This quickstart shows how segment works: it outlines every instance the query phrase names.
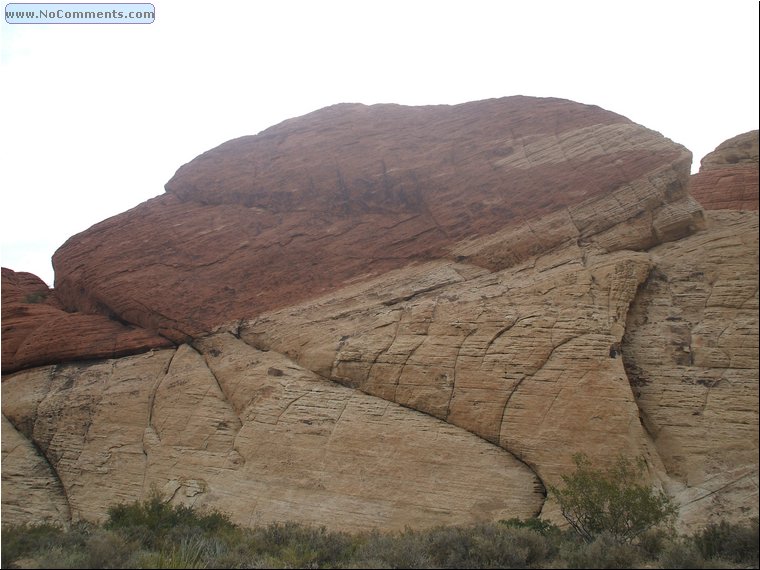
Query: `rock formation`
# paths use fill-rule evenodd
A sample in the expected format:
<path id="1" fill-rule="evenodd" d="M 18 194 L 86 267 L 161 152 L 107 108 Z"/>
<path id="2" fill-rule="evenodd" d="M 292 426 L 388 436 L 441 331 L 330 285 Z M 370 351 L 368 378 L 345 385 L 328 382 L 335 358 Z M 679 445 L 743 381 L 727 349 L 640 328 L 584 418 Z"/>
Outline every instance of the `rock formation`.
<path id="1" fill-rule="evenodd" d="M 37 276 L 2 268 L 2 369 L 4 373 L 45 364 L 75 360 L 109 358 L 132 354 L 155 348 L 172 346 L 171 341 L 145 329 L 102 314 L 89 314 L 72 311 L 65 311 L 56 294 Z"/>
<path id="2" fill-rule="evenodd" d="M 758 211 L 758 165 L 759 159 L 758 140 L 759 132 L 755 130 L 737 136 L 724 142 L 702 160 L 699 173 L 693 177 L 690 186 L 690 193 L 706 208 L 714 210 L 721 209 Z"/>
<path id="3" fill-rule="evenodd" d="M 328 382 L 277 354 L 258 351 L 227 333 L 199 340 L 197 344 L 96 363 L 42 367 L 5 378 L 2 410 L 14 427 L 3 429 L 3 520 L 65 520 L 70 511 L 74 518 L 101 519 L 109 505 L 146 496 L 155 488 L 173 500 L 192 505 L 209 505 L 229 512 L 237 523 L 248 524 L 293 520 L 357 529 L 385 528 L 492 520 L 515 514 L 527 517 L 541 511 L 542 489 L 532 472 L 508 453 L 464 431 L 420 413 Z M 34 464 L 35 479 L 8 469 Z M 34 489 L 43 497 L 30 502 Z M 40 451 L 47 461 L 38 461 Z"/>
<path id="4" fill-rule="evenodd" d="M 501 230 L 511 246 L 482 251 L 473 263 L 494 268 L 517 262 L 570 240 L 584 240 L 608 249 L 643 248 L 687 234 L 699 209 L 685 192 L 691 155 L 686 149 L 619 116 L 600 109 L 559 100 L 517 97 L 451 106 L 409 108 L 393 105 L 338 105 L 277 125 L 255 136 L 238 138 L 206 153 L 180 168 L 162 195 L 70 239 L 53 257 L 56 293 L 68 309 L 114 315 L 182 343 L 224 322 L 249 317 L 333 290 L 363 275 L 379 275 L 410 263 L 454 256 L 468 258 L 467 250 L 453 254 L 454 244 Z M 629 228 L 625 236 L 617 226 Z"/>
<path id="5" fill-rule="evenodd" d="M 736 521 L 757 514 L 758 387 L 757 162 L 745 161 L 746 136 L 720 146 L 698 175 L 689 177 L 690 152 L 662 136 L 607 111 L 562 100 L 517 97 L 452 106 L 421 107 L 337 105 L 221 145 L 180 168 L 162 195 L 71 238 L 55 255 L 56 287 L 50 292 L 28 275 L 3 270 L 3 367 L 16 372 L 3 376 L 3 521 L 99 519 L 111 503 L 138 499 L 156 488 L 172 501 L 221 508 L 242 524 L 292 519 L 343 528 L 402 528 L 556 514 L 544 490 L 572 468 L 571 454 L 582 450 L 600 465 L 622 454 L 645 456 L 652 482 L 677 496 L 685 526 L 724 516 Z M 79 332 L 80 342 L 49 323 L 93 319 L 90 338 Z M 754 167 L 754 209 L 742 183 Z"/>
<path id="6" fill-rule="evenodd" d="M 715 211 L 709 213 L 707 229 L 685 239 L 653 248 L 649 253 L 655 266 L 631 307 L 622 349 L 624 360 L 645 427 L 651 435 L 669 476 L 685 487 L 679 490 L 683 519 L 697 522 L 706 513 L 757 514 L 758 487 L 758 218 L 756 212 Z"/>

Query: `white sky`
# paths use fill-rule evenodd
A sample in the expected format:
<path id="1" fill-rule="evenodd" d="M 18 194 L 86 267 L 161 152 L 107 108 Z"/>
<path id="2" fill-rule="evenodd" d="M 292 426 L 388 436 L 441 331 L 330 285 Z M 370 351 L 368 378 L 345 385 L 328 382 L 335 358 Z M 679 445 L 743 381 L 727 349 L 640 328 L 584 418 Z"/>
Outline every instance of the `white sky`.
<path id="1" fill-rule="evenodd" d="M 0 117 L 1 265 L 35 273 L 52 285 L 51 255 L 68 237 L 159 194 L 178 167 L 204 151 L 237 136 L 253 134 L 283 120 L 338 102 L 422 104 L 454 103 L 511 95 L 554 96 L 605 107 L 663 134 L 693 150 L 696 170 L 701 157 L 727 138 L 758 127 L 758 0 L 669 1 L 405 0 L 302 1 L 154 0 L 157 20 L 152 25 L 1 25 Z"/>

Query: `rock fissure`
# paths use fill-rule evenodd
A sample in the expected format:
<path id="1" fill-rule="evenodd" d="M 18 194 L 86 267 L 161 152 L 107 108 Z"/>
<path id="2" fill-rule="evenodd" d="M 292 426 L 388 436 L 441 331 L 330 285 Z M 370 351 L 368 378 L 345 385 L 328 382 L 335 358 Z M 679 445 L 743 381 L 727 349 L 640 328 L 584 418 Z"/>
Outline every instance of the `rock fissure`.
<path id="1" fill-rule="evenodd" d="M 757 488 L 756 477 L 758 472 L 750 472 L 743 474 L 739 477 L 728 482 L 715 489 L 711 490 L 704 494 L 689 501 L 684 503 L 682 506 L 683 507 L 702 501 L 712 496 L 716 495 L 722 491 L 743 481 L 749 479 L 751 484 L 753 484 L 755 488 Z"/>
<path id="2" fill-rule="evenodd" d="M 452 368 L 453 372 L 453 377 L 450 394 L 448 400 L 444 417 L 442 419 L 448 422 L 451 411 L 451 404 L 454 399 L 456 391 L 457 373 L 460 356 L 463 348 L 468 338 L 477 332 L 477 329 L 472 329 L 466 333 L 466 334 L 458 348 L 457 351 Z"/>
<path id="3" fill-rule="evenodd" d="M 498 445 L 503 448 L 508 450 L 509 448 L 507 443 L 502 441 L 504 431 L 503 430 L 508 408 L 510 401 L 515 394 L 526 377 L 526 374 L 521 374 L 517 381 L 507 396 L 503 408 L 498 433 Z"/>
<path id="4" fill-rule="evenodd" d="M 10 423 L 21 437 L 25 439 L 34 451 L 36 455 L 47 467 L 53 478 L 52 483 L 52 492 L 57 495 L 62 499 L 66 509 L 63 522 L 67 525 L 73 521 L 73 507 L 66 488 L 56 466 L 50 460 L 47 455 L 34 439 L 25 434 L 3 413 L 2 418 Z M 4 457 L 9 455 L 4 449 Z M 25 476 L 30 475 L 26 472 Z"/>
<path id="5" fill-rule="evenodd" d="M 151 436 L 155 436 L 158 442 L 161 443 L 161 438 L 160 433 L 153 421 L 156 396 L 161 384 L 167 378 L 177 352 L 174 348 L 172 355 L 165 364 L 162 371 L 160 371 L 154 381 L 148 396 L 146 425 L 141 442 L 141 447 L 145 460 L 146 468 L 144 472 L 143 489 L 145 488 L 145 478 L 147 475 L 147 467 L 149 464 L 149 450 L 146 446 L 146 437 Z"/>

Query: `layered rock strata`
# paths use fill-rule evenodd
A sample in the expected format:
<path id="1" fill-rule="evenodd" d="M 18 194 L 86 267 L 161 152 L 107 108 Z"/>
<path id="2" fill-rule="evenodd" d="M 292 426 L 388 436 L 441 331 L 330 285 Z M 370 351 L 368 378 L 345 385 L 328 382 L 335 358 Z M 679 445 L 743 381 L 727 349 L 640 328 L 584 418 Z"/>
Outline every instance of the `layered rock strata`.
<path id="1" fill-rule="evenodd" d="M 335 289 L 363 275 L 378 275 L 411 263 L 455 255 L 467 259 L 468 251 L 452 252 L 454 244 L 500 231 L 511 247 L 498 246 L 499 259 L 483 250 L 475 263 L 491 268 L 517 263 L 572 239 L 592 243 L 605 250 L 642 249 L 692 232 L 698 223 L 699 208 L 686 193 L 691 156 L 686 149 L 620 116 L 601 109 L 562 100 L 514 97 L 458 105 L 410 108 L 396 105 L 337 105 L 283 123 L 254 136 L 231 140 L 180 168 L 160 196 L 71 238 L 54 256 L 56 293 L 68 309 L 112 315 L 181 343 L 208 331 L 218 324 L 287 306 Z"/>
<path id="2" fill-rule="evenodd" d="M 155 488 L 173 502 L 220 508 L 241 524 L 294 520 L 350 529 L 415 527 L 556 514 L 544 491 L 572 469 L 572 454 L 581 450 L 602 466 L 621 454 L 646 458 L 650 481 L 677 496 L 685 526 L 723 517 L 738 521 L 757 514 L 757 290 L 757 211 L 705 212 L 688 193 L 690 154 L 681 146 L 607 111 L 566 101 L 518 97 L 446 107 L 337 105 L 219 146 L 179 169 L 163 195 L 72 238 L 55 254 L 56 290 L 47 294 L 44 313 L 89 316 L 152 338 L 133 351 L 156 350 L 123 358 L 63 364 L 93 353 L 87 341 L 43 365 L 44 330 L 28 310 L 2 335 L 17 372 L 3 377 L 3 505 L 14 521 L 100 519 L 112 503 L 142 498 Z M 724 205 L 745 203 L 741 189 L 702 179 L 703 197 L 724 193 Z M 26 275 L 3 272 L 3 310 L 8 280 L 20 291 L 13 302 L 29 305 Z M 741 141 L 719 147 L 717 156 L 727 157 Z M 128 346 L 110 332 L 112 349 Z"/>
<path id="3" fill-rule="evenodd" d="M 631 309 L 623 342 L 623 356 L 644 424 L 670 477 L 684 486 L 672 488 L 680 497 L 682 519 L 696 523 L 704 519 L 705 513 L 740 520 L 757 514 L 758 490 L 758 217 L 756 212 L 719 211 L 709 213 L 709 229 L 679 241 L 656 247 L 650 253 L 655 268 L 639 292 Z"/>
<path id="4" fill-rule="evenodd" d="M 52 363 L 80 360 L 116 357 L 174 345 L 171 341 L 145 329 L 102 314 L 90 314 L 64 310 L 56 294 L 40 279 L 34 275 L 2 268 L 2 372 L 7 373 L 26 368 Z"/>
<path id="5" fill-rule="evenodd" d="M 691 178 L 689 191 L 705 208 L 713 210 L 722 209 L 758 211 L 758 166 L 760 154 L 758 147 L 759 132 L 755 130 L 734 137 L 721 144 L 711 153 L 705 156 L 701 162 L 699 173 Z"/>

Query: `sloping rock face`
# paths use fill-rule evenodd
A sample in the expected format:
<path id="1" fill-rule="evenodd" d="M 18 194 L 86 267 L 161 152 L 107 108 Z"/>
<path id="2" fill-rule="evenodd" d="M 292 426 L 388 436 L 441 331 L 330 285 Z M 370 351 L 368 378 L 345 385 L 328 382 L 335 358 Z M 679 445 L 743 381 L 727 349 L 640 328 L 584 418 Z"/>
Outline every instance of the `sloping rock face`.
<path id="1" fill-rule="evenodd" d="M 50 290 L 44 282 L 34 275 L 2 268 L 2 372 L 6 373 L 29 367 L 74 360 L 116 357 L 146 351 L 152 348 L 172 346 L 171 341 L 140 327 L 120 322 L 101 314 L 88 314 L 65 311 L 54 291 Z"/>
<path id="2" fill-rule="evenodd" d="M 517 515 L 525 517 L 539 513 L 543 500 L 542 487 L 530 470 L 508 453 L 464 431 L 420 413 L 328 382 L 276 353 L 258 351 L 225 332 L 182 347 L 97 363 L 44 367 L 6 377 L 3 384 L 3 413 L 17 429 L 3 427 L 3 521 L 103 519 L 109 505 L 146 496 L 155 488 L 175 503 L 221 508 L 243 525 L 293 520 L 351 530 L 469 523 Z M 17 471 L 32 464 L 35 478 Z M 31 440 L 47 461 L 28 447 Z M 25 492 L 34 488 L 42 497 Z M 13 509 L 23 496 L 24 505 Z"/>
<path id="3" fill-rule="evenodd" d="M 530 465 L 542 479 L 555 482 L 568 470 L 573 452 L 584 451 L 602 461 L 613 460 L 620 453 L 639 455 L 648 447 L 619 351 L 629 304 L 651 269 L 645 253 L 623 252 L 585 260 L 576 245 L 564 249 L 510 269 L 490 273 L 449 262 L 438 262 L 388 275 L 379 280 L 341 291 L 341 297 L 333 296 L 268 314 L 241 325 L 240 336 L 257 347 L 283 353 L 323 376 L 448 421 L 505 448 Z"/>
<path id="4" fill-rule="evenodd" d="M 295 519 L 344 529 L 403 528 L 558 514 L 544 491 L 572 469 L 572 454 L 585 451 L 596 464 L 611 463 L 621 454 L 646 458 L 650 480 L 678 497 L 684 526 L 722 517 L 737 521 L 757 514 L 757 264 L 757 212 L 705 212 L 688 193 L 690 153 L 662 136 L 606 111 L 565 101 L 519 97 L 447 107 L 338 105 L 225 144 L 180 168 L 163 195 L 72 238 L 56 253 L 56 298 L 69 310 L 143 327 L 179 345 L 124 358 L 29 368 L 3 377 L 3 414 L 12 427 L 3 431 L 3 500 L 13 521 L 100 519 L 112 503 L 142 498 L 155 488 L 173 502 L 221 508 L 243 525 Z M 17 496 L 28 491 L 35 500 L 23 505 Z"/>
<path id="5" fill-rule="evenodd" d="M 690 186 L 690 193 L 706 208 L 713 210 L 722 209 L 758 211 L 758 169 L 759 157 L 758 142 L 759 132 L 755 130 L 737 136 L 724 142 L 702 159 L 699 173 L 693 177 Z"/>
<path id="6" fill-rule="evenodd" d="M 472 262 L 492 268 L 513 264 L 572 239 L 592 242 L 605 249 L 644 248 L 690 233 L 699 208 L 685 192 L 691 157 L 686 149 L 611 112 L 563 100 L 516 97 L 457 105 L 412 108 L 393 105 L 337 105 L 221 145 L 182 167 L 166 186 L 167 193 L 71 238 L 54 256 L 56 293 L 68 309 L 113 315 L 179 342 L 201 335 L 222 322 L 249 317 L 330 291 L 363 274 L 377 275 L 415 262 L 451 256 L 454 243 L 510 228 L 510 248 L 498 247 L 498 258 L 485 251 Z"/>

